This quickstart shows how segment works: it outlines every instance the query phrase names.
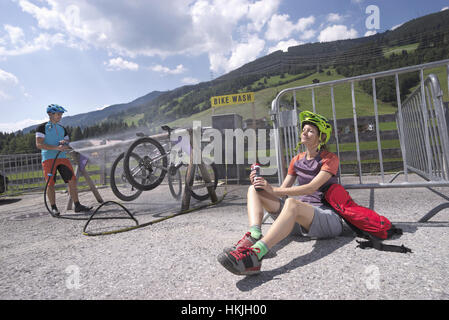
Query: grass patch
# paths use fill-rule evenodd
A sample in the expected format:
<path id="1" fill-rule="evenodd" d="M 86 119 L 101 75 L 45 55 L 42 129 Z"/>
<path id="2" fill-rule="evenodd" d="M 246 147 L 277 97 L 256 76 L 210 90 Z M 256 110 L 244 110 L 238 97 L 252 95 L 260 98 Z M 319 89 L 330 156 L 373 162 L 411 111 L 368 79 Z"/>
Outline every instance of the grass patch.
<path id="1" fill-rule="evenodd" d="M 130 126 L 133 124 L 136 126 L 138 126 L 138 121 L 141 119 L 143 119 L 144 115 L 142 112 L 141 114 L 137 114 L 132 116 L 126 117 L 124 120 L 127 125 Z"/>
<path id="2" fill-rule="evenodd" d="M 388 48 L 385 48 L 383 51 L 383 55 L 387 58 L 389 58 L 392 54 L 401 55 L 404 50 L 408 52 L 406 53 L 410 53 L 414 51 L 418 48 L 419 44 L 420 43 L 413 43 L 415 44 L 410 44 L 401 46 L 397 46 Z"/>
<path id="3" fill-rule="evenodd" d="M 320 73 L 315 73 L 303 79 L 297 80 L 281 85 L 260 90 L 255 92 L 255 108 L 256 118 L 264 118 L 271 120 L 270 114 L 271 104 L 273 100 L 279 92 L 287 88 L 298 87 L 312 84 L 314 79 L 319 79 L 321 83 L 345 78 L 337 73 L 334 69 L 330 68 Z M 168 126 L 183 127 L 191 127 L 194 120 L 200 120 L 203 126 L 211 126 L 211 115 L 235 113 L 242 116 L 243 120 L 252 119 L 252 108 L 251 104 L 241 104 L 239 105 L 223 106 L 212 109 L 204 110 L 189 117 L 178 119 L 169 123 Z M 353 118 L 352 107 L 351 84 L 336 85 L 334 91 L 337 118 Z M 363 90 L 357 83 L 355 87 L 356 110 L 358 116 L 374 116 L 373 98 Z M 333 118 L 330 88 L 317 88 L 315 92 L 316 111 L 321 114 L 329 118 Z M 311 89 L 296 92 L 298 109 L 305 110 L 312 110 L 312 100 Z M 398 109 L 391 104 L 378 101 L 378 106 L 379 114 L 391 114 L 396 112 Z M 284 81 L 299 75 L 288 75 L 282 79 L 278 76 L 269 78 L 274 83 L 281 80 Z M 283 100 L 292 106 L 293 102 L 292 94 L 286 94 Z"/>

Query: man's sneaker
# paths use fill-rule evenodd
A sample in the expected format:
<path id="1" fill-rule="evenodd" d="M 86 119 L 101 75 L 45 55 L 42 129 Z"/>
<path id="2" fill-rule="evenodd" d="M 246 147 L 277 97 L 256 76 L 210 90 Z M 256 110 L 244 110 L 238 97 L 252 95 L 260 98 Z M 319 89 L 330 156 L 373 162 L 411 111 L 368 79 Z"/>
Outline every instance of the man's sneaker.
<path id="1" fill-rule="evenodd" d="M 79 204 L 81 205 L 75 206 L 75 207 L 74 211 L 77 212 L 88 212 L 93 208 L 91 207 L 87 207 L 83 205 Z"/>
<path id="2" fill-rule="evenodd" d="M 260 273 L 261 263 L 257 256 L 256 252 L 261 250 L 257 248 L 245 247 L 239 247 L 237 250 L 226 253 L 224 252 L 218 255 L 217 259 L 219 263 L 228 270 L 234 274 L 239 275 L 255 275 Z"/>
<path id="3" fill-rule="evenodd" d="M 234 251 L 241 247 L 248 247 L 248 248 L 255 244 L 258 240 L 254 238 L 251 236 L 251 232 L 247 232 L 235 245 L 231 247 L 227 247 L 223 249 L 223 252 L 228 253 L 232 251 Z"/>
<path id="4" fill-rule="evenodd" d="M 60 215 L 60 213 L 58 209 L 56 208 L 52 208 L 51 211 L 51 215 L 55 217 L 61 216 Z"/>

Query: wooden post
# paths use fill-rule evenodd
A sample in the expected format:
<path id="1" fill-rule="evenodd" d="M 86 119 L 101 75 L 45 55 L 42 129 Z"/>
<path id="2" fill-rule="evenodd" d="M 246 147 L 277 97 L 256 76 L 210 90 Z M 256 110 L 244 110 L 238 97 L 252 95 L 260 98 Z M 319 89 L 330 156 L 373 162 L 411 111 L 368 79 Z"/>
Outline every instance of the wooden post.
<path id="1" fill-rule="evenodd" d="M 184 191 L 182 199 L 181 211 L 184 211 L 189 209 L 191 196 L 190 187 L 192 186 L 196 168 L 193 163 L 193 131 L 192 129 L 188 129 L 190 140 L 190 154 L 189 165 L 187 171 L 185 184 Z"/>
<path id="2" fill-rule="evenodd" d="M 84 177 L 91 191 L 94 195 L 96 199 L 99 203 L 103 203 L 104 202 L 95 185 L 91 179 L 88 173 L 85 169 L 81 169 L 79 159 L 80 161 L 80 155 L 78 152 L 72 151 L 70 154 L 72 158 L 76 165 L 76 178 L 79 179 L 81 173 Z M 69 194 L 69 198 L 67 206 L 67 210 L 71 210 L 72 208 L 73 201 L 70 196 L 70 192 Z"/>
<path id="3" fill-rule="evenodd" d="M 211 180 L 209 173 L 203 163 L 199 165 L 199 168 L 201 172 L 202 177 L 207 187 L 208 192 L 211 199 L 212 203 L 214 203 L 218 201 L 218 198 L 215 191 L 213 182 Z"/>
<path id="4" fill-rule="evenodd" d="M 189 165 L 187 171 L 184 192 L 182 200 L 181 211 L 189 210 L 190 205 L 191 193 L 191 189 L 193 185 L 196 170 L 199 169 L 211 199 L 212 203 L 218 202 L 218 198 L 215 191 L 214 186 L 209 175 L 209 173 L 203 163 L 199 165 L 194 164 L 193 143 L 193 130 L 188 128 L 190 139 L 190 154 Z"/>

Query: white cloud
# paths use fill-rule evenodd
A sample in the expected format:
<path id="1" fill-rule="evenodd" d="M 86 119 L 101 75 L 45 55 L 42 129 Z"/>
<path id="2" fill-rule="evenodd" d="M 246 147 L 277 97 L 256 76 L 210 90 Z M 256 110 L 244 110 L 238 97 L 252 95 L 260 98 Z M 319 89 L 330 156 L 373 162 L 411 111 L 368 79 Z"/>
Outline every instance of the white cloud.
<path id="1" fill-rule="evenodd" d="M 402 26 L 404 23 L 403 23 L 396 25 L 391 28 L 392 32 L 393 31 L 398 28 Z"/>
<path id="2" fill-rule="evenodd" d="M 210 69 L 214 72 L 229 72 L 239 67 L 248 62 L 255 60 L 263 50 L 265 46 L 265 41 L 257 37 L 257 35 L 250 35 L 247 43 L 238 43 L 233 45 L 230 53 L 212 52 L 209 54 L 209 58 L 211 66 Z"/>
<path id="3" fill-rule="evenodd" d="M 127 61 L 120 57 L 112 59 L 111 58 L 108 62 L 104 62 L 104 65 L 106 65 L 108 71 L 112 71 L 127 70 L 136 71 L 139 69 L 139 65 L 133 62 Z"/>
<path id="4" fill-rule="evenodd" d="M 182 79 L 182 83 L 185 84 L 189 84 L 191 85 L 196 84 L 200 82 L 199 80 L 193 77 L 185 77 Z"/>
<path id="5" fill-rule="evenodd" d="M 48 118 L 44 119 L 38 120 L 29 119 L 25 119 L 17 122 L 7 123 L 0 123 L 0 132 L 11 133 L 25 128 L 30 126 L 39 124 L 48 121 Z"/>
<path id="6" fill-rule="evenodd" d="M 23 30 L 19 27 L 17 27 L 9 25 L 4 25 L 4 28 L 5 30 L 8 34 L 9 39 L 12 44 L 16 44 L 22 41 L 24 34 Z"/>
<path id="7" fill-rule="evenodd" d="M 264 37 L 268 40 L 277 41 L 290 37 L 292 33 L 303 32 L 310 26 L 315 23 L 315 16 L 310 16 L 306 18 L 301 18 L 295 23 L 291 23 L 289 14 L 277 15 L 279 14 L 273 15 L 268 23 L 268 27 Z"/>
<path id="8" fill-rule="evenodd" d="M 28 54 L 41 50 L 49 50 L 58 44 L 62 44 L 66 43 L 64 35 L 60 33 L 52 34 L 46 33 L 42 33 L 37 36 L 31 41 L 26 42 L 23 38 L 18 29 L 13 29 L 9 28 L 8 37 L 7 39 L 4 38 L 0 43 L 0 57 L 15 56 L 23 55 Z"/>
<path id="9" fill-rule="evenodd" d="M 326 18 L 328 22 L 330 22 L 334 23 L 343 21 L 344 17 L 337 13 L 331 13 L 327 15 L 327 18 Z"/>
<path id="10" fill-rule="evenodd" d="M 159 56 L 163 58 L 172 55 L 197 55 L 206 53 L 210 56 L 221 55 L 225 57 L 233 56 L 232 61 L 239 60 L 244 55 L 237 53 L 239 43 L 245 45 L 251 34 L 260 32 L 278 8 L 281 0 L 177 0 L 152 2 L 150 6 L 146 1 L 122 1 L 118 2 L 79 0 L 42 0 L 38 1 L 24 0 L 17 0 L 22 11 L 32 16 L 37 22 L 37 32 L 44 32 L 48 34 L 59 33 L 58 43 L 63 41 L 67 46 L 84 50 L 91 47 L 106 49 L 110 55 L 117 55 L 127 58 L 134 58 L 138 56 Z M 18 50 L 10 50 L 0 47 L 0 56 L 23 54 L 38 50 L 39 47 L 29 44 Z"/>
<path id="11" fill-rule="evenodd" d="M 276 13 L 278 8 L 281 1 L 279 0 L 266 0 L 264 1 L 258 1 L 253 4 L 249 5 L 248 13 L 247 17 L 252 21 L 249 25 L 249 31 L 259 32 L 263 27 L 269 20 L 274 13 Z"/>
<path id="12" fill-rule="evenodd" d="M 8 72 L 1 69 L 0 70 L 0 101 L 5 100 L 10 100 L 12 99 L 11 95 L 5 92 L 9 92 L 13 91 L 11 89 L 18 85 L 19 81 L 17 77 L 11 73 Z"/>
<path id="13" fill-rule="evenodd" d="M 371 30 L 367 31 L 364 35 L 364 37 L 372 36 L 373 35 L 377 34 L 377 31 L 373 30 Z"/>
<path id="14" fill-rule="evenodd" d="M 150 70 L 161 73 L 170 74 L 180 74 L 185 72 L 188 70 L 181 64 L 180 64 L 175 67 L 177 68 L 172 69 L 165 67 L 161 65 L 156 65 L 150 68 Z"/>
<path id="15" fill-rule="evenodd" d="M 327 42 L 339 40 L 357 38 L 358 34 L 358 32 L 354 29 L 353 28 L 349 29 L 344 25 L 333 25 L 328 27 L 321 31 L 319 37 L 318 35 L 318 40 L 321 42 Z"/>
<path id="16" fill-rule="evenodd" d="M 147 1 L 127 1 L 55 0 L 14 0 L 23 11 L 35 19 L 36 23 L 32 33 L 40 36 L 14 47 L 10 45 L 14 40 L 18 43 L 26 38 L 17 28 L 5 45 L 5 39 L 0 39 L 0 58 L 13 55 L 25 54 L 41 50 L 47 50 L 56 45 L 63 45 L 81 50 L 94 48 L 106 50 L 111 57 L 120 56 L 127 60 L 132 60 L 139 56 L 159 56 L 163 58 L 175 55 L 208 55 L 211 70 L 218 73 L 243 64 L 255 59 L 257 55 L 266 50 L 262 33 L 266 34 L 266 40 L 278 42 L 293 38 L 302 41 L 312 39 L 317 32 L 309 28 L 315 23 L 315 17 L 311 16 L 292 21 L 288 15 L 277 14 L 281 0 L 186 0 L 152 1 L 150 6 Z M 127 64 L 123 61 L 110 61 L 105 64 L 112 70 L 137 70 L 137 64 Z M 155 66 L 156 71 L 168 74 L 178 74 L 185 71 Z M 257 40 L 252 44 L 249 39 Z"/>
<path id="17" fill-rule="evenodd" d="M 442 11 L 449 10 L 449 6 L 445 6 L 447 7 L 444 7 L 440 10 Z"/>
<path id="18" fill-rule="evenodd" d="M 276 45 L 274 46 L 269 48 L 267 52 L 269 54 L 276 51 L 281 50 L 285 52 L 288 51 L 288 48 L 294 46 L 300 45 L 304 43 L 304 42 L 299 41 L 292 39 L 290 39 L 286 41 L 281 41 Z"/>
<path id="19" fill-rule="evenodd" d="M 32 97 L 31 96 L 20 83 L 18 77 L 11 73 L 0 69 L 0 101 L 5 100 L 12 100 L 18 98 L 24 98 L 28 99 Z"/>
<path id="20" fill-rule="evenodd" d="M 13 74 L 8 72 L 1 69 L 0 70 L 0 84 L 3 83 L 11 83 L 15 85 L 17 85 L 19 82 L 18 78 L 14 75 Z"/>
<path id="21" fill-rule="evenodd" d="M 22 10 L 35 18 L 39 28 L 47 32 L 56 31 L 64 34 L 67 45 L 79 48 L 98 47 L 123 56 L 132 57 L 139 55 L 166 55 L 184 49 L 192 39 L 187 31 L 191 22 L 187 13 L 189 1 L 185 0 L 177 0 L 155 3 L 150 6 L 145 2 L 128 1 L 122 2 L 107 2 L 80 0 L 74 2 L 70 0 L 41 0 L 42 5 L 32 3 L 27 0 L 20 0 L 19 4 Z M 158 30 L 158 32 L 148 32 L 148 30 Z"/>
<path id="22" fill-rule="evenodd" d="M 300 35 L 301 40 L 309 40 L 313 38 L 315 36 L 316 32 L 315 30 L 311 29 L 307 30 L 305 30 L 301 35 L 301 37 Z"/>

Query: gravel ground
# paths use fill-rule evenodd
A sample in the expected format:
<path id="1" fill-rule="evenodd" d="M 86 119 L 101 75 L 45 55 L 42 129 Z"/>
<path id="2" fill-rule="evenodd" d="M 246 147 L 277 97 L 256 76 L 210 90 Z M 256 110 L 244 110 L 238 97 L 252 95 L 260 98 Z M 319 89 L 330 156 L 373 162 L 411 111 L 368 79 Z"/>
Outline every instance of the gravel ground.
<path id="1" fill-rule="evenodd" d="M 449 300 L 449 209 L 444 210 L 425 224 L 417 222 L 427 211 L 446 201 L 427 189 L 377 189 L 374 194 L 375 210 L 387 217 L 404 230 L 402 238 L 386 241 L 392 244 L 403 244 L 412 249 L 414 253 L 404 254 L 359 249 L 350 231 L 334 239 L 319 240 L 290 236 L 273 248 L 268 257 L 263 262 L 261 275 L 243 278 L 231 274 L 217 262 L 216 257 L 224 247 L 236 243 L 247 229 L 246 200 L 247 186 L 228 185 L 226 198 L 220 204 L 182 215 L 136 230 L 104 236 L 90 237 L 82 234 L 85 222 L 51 218 L 44 208 L 42 194 L 31 194 L 16 198 L 0 199 L 0 284 L 0 299 L 14 300 L 19 299 L 133 299 L 252 300 L 343 299 L 420 299 Z M 130 203 L 124 203 L 136 216 L 141 224 L 177 212 L 181 204 L 171 199 L 166 187 L 162 186 L 154 190 L 143 193 L 140 198 Z M 133 225 L 132 221 L 120 220 L 92 221 L 91 230 L 106 230 Z M 369 190 L 351 190 L 350 195 L 361 205 L 369 206 Z M 80 195 L 82 203 L 97 206 L 93 196 L 87 191 Z M 104 200 L 117 200 L 108 187 L 99 190 Z M 67 194 L 57 194 L 59 208 L 63 208 L 67 198 Z M 114 207 L 107 207 L 105 215 L 124 215 Z M 272 223 L 269 219 L 262 228 L 265 233 Z M 435 188 L 447 196 L 449 188 Z M 62 214 L 76 216 L 71 210 Z M 223 185 L 218 191 L 221 196 L 224 192 Z"/>

